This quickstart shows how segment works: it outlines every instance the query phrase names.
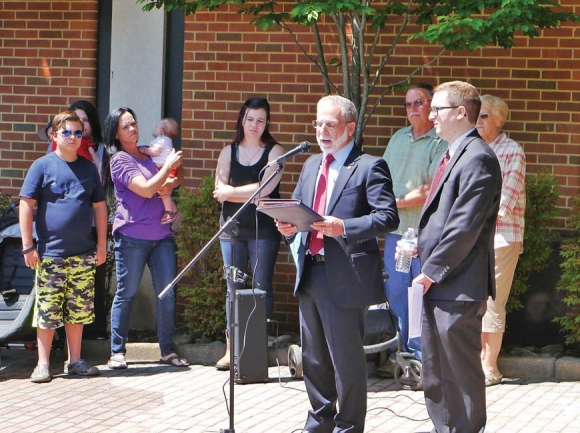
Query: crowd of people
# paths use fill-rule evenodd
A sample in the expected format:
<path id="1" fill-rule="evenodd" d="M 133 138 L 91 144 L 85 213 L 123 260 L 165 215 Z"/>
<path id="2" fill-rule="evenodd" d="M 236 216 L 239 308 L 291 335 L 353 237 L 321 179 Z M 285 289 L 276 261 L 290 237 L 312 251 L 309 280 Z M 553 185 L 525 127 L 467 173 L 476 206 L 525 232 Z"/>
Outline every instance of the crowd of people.
<path id="1" fill-rule="evenodd" d="M 310 432 L 364 432 L 366 412 L 366 360 L 363 343 L 366 308 L 386 302 L 397 319 L 403 349 L 422 363 L 425 399 L 435 432 L 483 432 L 486 422 L 485 387 L 502 383 L 497 361 L 505 329 L 506 305 L 518 258 L 523 250 L 525 198 L 525 158 L 522 148 L 502 130 L 508 117 L 508 103 L 495 95 L 481 95 L 472 85 L 457 80 L 435 86 L 419 82 L 408 87 L 404 103 L 409 125 L 392 134 L 382 158 L 366 155 L 354 141 L 357 111 L 352 101 L 340 96 L 325 96 L 319 100 L 313 125 L 320 152 L 306 159 L 292 196 L 323 216 L 306 231 L 298 231 L 296 221 L 275 219 L 257 211 L 254 201 L 238 216 L 234 234 L 225 230 L 220 239 L 223 264 L 251 274 L 251 286 L 266 291 L 267 318 L 274 312 L 273 276 L 281 238 L 289 247 L 297 269 L 294 294 L 298 297 L 304 380 L 311 406 L 303 429 Z M 111 214 L 117 283 L 110 316 L 111 346 L 109 369 L 124 369 L 132 305 L 146 264 L 151 271 L 154 292 L 157 296 L 176 276 L 175 220 L 180 216 L 170 194 L 181 182 L 182 151 L 173 150 L 172 141 L 180 130 L 174 119 L 160 119 L 149 147 L 140 145 L 136 112 L 126 106 L 110 112 L 102 130 L 93 104 L 80 100 L 39 130 L 39 137 L 49 143 L 47 154 L 33 163 L 21 189 L 20 216 L 25 263 L 36 271 L 35 323 L 40 357 L 30 380 L 40 383 L 52 380 L 48 356 L 54 331 L 64 325 L 69 346 L 64 373 L 92 377 L 100 372 L 80 357 L 83 327 L 95 321 L 95 272 L 106 257 L 107 218 L 106 193 L 114 193 L 116 207 Z M 220 223 L 222 227 L 262 186 L 262 181 L 273 175 L 284 149 L 270 133 L 271 107 L 265 98 L 249 98 L 240 108 L 232 141 L 219 153 L 213 196 L 221 205 Z M 187 368 L 187 360 L 178 356 L 173 340 L 175 329 L 175 291 L 160 299 L 156 296 L 156 326 L 162 364 Z M 410 338 L 407 290 L 412 284 L 424 287 L 421 338 Z M 394 263 L 401 252 L 401 236 L 409 227 L 419 233 L 409 273 L 397 271 Z M 281 169 L 256 198 L 280 198 Z M 216 368 L 230 370 L 229 343 Z M 227 294 L 246 284 L 227 280 Z M 32 224 L 36 207 L 36 244 L 33 238 Z M 230 328 L 230 310 L 226 301 L 226 322 Z M 378 241 L 385 235 L 384 254 Z"/>

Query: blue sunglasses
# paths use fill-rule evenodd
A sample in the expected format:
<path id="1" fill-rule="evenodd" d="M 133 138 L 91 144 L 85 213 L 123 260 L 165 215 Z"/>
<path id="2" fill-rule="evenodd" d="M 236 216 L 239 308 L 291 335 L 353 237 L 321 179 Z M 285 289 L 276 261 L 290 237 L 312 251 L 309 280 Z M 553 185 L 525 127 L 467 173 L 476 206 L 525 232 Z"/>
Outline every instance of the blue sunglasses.
<path id="1" fill-rule="evenodd" d="M 64 129 L 66 130 L 58 131 L 58 132 L 61 136 L 65 138 L 69 138 L 73 133 L 76 138 L 82 138 L 83 134 L 84 133 L 80 130 L 72 131 L 68 130 Z"/>

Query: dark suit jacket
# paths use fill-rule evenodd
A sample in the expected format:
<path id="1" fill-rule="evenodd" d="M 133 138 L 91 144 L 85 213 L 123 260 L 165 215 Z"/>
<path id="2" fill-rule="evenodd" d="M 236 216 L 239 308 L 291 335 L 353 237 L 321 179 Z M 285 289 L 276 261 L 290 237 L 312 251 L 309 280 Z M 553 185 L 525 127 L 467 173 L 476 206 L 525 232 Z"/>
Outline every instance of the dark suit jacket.
<path id="1" fill-rule="evenodd" d="M 324 237 L 325 266 L 332 298 L 337 305 L 343 308 L 359 308 L 374 304 L 385 302 L 382 259 L 378 243 L 378 236 L 397 229 L 399 222 L 389 169 L 384 160 L 364 154 L 355 146 L 347 158 L 337 177 L 327 208 L 327 214 L 344 220 L 346 237 Z M 317 176 L 322 159 L 322 153 L 309 158 L 305 163 L 295 190 L 293 197 L 301 200 L 307 205 L 312 206 L 315 191 Z M 304 267 L 307 233 L 299 233 L 289 242 L 297 268 L 295 295 L 298 290 Z"/>
<path id="2" fill-rule="evenodd" d="M 489 296 L 495 297 L 494 250 L 493 246 L 497 213 L 499 208 L 502 179 L 500 166 L 494 152 L 474 131 L 461 143 L 447 167 L 430 203 L 426 204 L 421 217 L 419 227 L 418 250 L 424 274 L 436 281 L 425 295 L 432 299 L 466 301 L 484 301 Z"/>

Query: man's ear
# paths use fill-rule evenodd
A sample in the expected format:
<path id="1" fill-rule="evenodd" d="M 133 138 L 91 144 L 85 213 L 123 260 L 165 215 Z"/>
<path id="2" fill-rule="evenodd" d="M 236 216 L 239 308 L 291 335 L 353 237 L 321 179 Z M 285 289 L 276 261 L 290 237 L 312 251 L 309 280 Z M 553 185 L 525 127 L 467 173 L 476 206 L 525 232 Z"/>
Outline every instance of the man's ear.
<path id="1" fill-rule="evenodd" d="M 347 127 L 348 135 L 353 137 L 356 129 L 356 122 L 354 121 L 347 123 Z"/>

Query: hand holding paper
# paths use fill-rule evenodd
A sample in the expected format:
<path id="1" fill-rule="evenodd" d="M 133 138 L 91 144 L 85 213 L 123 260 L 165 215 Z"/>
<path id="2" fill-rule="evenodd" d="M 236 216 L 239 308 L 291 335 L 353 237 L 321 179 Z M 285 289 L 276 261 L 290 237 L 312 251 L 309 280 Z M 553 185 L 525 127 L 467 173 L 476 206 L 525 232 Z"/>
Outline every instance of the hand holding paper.
<path id="1" fill-rule="evenodd" d="M 275 219 L 276 226 L 278 230 L 281 234 L 287 238 L 292 237 L 296 232 L 297 234 L 297 230 L 296 226 L 290 223 L 283 222 L 277 219 Z"/>
<path id="2" fill-rule="evenodd" d="M 412 283 L 415 284 L 421 284 L 423 287 L 424 294 L 428 291 L 432 284 L 432 281 L 424 274 L 422 273 L 413 279 Z"/>
<path id="3" fill-rule="evenodd" d="M 303 204 L 300 200 L 272 199 L 261 199 L 258 204 L 257 210 L 266 214 L 282 222 L 289 223 L 296 226 L 298 231 L 312 231 L 315 230 L 309 226 L 315 221 L 322 221 L 324 218 L 307 206 Z"/>
<path id="4" fill-rule="evenodd" d="M 345 234 L 344 224 L 342 220 L 338 218 L 331 216 L 327 216 L 321 221 L 316 221 L 311 224 L 311 228 L 318 231 L 322 232 L 324 236 L 334 237 L 341 236 Z"/>
<path id="5" fill-rule="evenodd" d="M 408 288 L 408 305 L 409 327 L 409 338 L 421 337 L 421 333 L 423 309 L 423 295 L 424 289 L 423 285 L 419 284 L 413 282 L 412 286 Z"/>

